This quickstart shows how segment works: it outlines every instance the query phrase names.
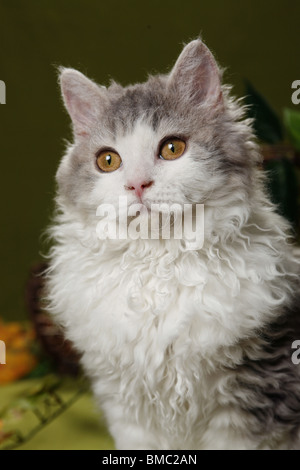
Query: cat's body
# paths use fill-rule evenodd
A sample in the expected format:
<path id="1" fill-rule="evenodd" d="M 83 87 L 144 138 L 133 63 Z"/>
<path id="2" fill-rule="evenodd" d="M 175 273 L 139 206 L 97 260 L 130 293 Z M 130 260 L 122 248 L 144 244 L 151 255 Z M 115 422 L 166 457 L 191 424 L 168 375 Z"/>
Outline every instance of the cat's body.
<path id="1" fill-rule="evenodd" d="M 287 242 L 288 225 L 275 211 L 265 195 L 263 174 L 256 167 L 259 157 L 248 122 L 241 122 L 242 110 L 228 98 L 227 90 L 220 85 L 218 69 L 210 53 L 201 41 L 194 41 L 186 47 L 169 76 L 153 77 L 145 84 L 124 88 L 114 85 L 104 91 L 74 70 L 64 70 L 62 74 L 63 95 L 74 124 L 75 140 L 63 160 L 58 173 L 59 192 L 57 202 L 59 210 L 52 232 L 55 244 L 51 253 L 52 261 L 48 276 L 48 295 L 51 309 L 82 356 L 82 364 L 91 381 L 95 395 L 105 414 L 117 447 L 121 449 L 237 449 L 300 448 L 300 368 L 291 362 L 292 342 L 300 337 L 299 321 L 295 309 L 300 270 L 292 248 Z M 96 208 L 102 203 L 116 204 L 120 195 L 127 195 L 130 204 L 141 201 L 149 208 L 153 202 L 205 204 L 204 245 L 198 250 L 191 250 L 184 239 L 100 240 L 97 234 Z M 94 159 L 104 149 L 119 153 L 123 164 L 110 174 L 99 172 Z M 170 136 L 186 143 L 184 154 L 173 161 L 159 159 L 158 150 Z"/>

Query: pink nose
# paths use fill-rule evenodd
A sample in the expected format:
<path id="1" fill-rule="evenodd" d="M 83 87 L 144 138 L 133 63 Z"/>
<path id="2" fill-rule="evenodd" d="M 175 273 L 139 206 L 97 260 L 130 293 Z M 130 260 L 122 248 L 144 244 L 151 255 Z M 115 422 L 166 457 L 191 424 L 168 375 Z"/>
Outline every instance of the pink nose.
<path id="1" fill-rule="evenodd" d="M 129 184 L 126 186 L 124 187 L 128 190 L 134 190 L 137 196 L 140 197 L 145 189 L 153 185 L 153 181 L 149 181 L 147 182 Z"/>

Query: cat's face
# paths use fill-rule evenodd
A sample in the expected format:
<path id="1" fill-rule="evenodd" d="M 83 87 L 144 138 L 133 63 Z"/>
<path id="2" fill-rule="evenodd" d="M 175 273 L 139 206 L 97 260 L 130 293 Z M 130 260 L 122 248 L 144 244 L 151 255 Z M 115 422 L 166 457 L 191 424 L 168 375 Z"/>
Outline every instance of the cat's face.
<path id="1" fill-rule="evenodd" d="M 100 87 L 80 73 L 72 69 L 63 69 L 61 75 L 61 86 L 66 107 L 72 119 L 74 134 L 74 143 L 62 161 L 57 174 L 60 195 L 79 212 L 94 214 L 99 204 L 107 203 L 117 205 L 120 196 L 126 196 L 129 204 L 142 203 L 150 210 L 151 204 L 164 203 L 170 204 L 203 203 L 216 202 L 227 194 L 229 186 L 240 184 L 249 166 L 249 127 L 237 123 L 238 113 L 225 96 L 220 83 L 220 72 L 209 50 L 199 39 L 186 46 L 169 75 L 152 77 L 145 83 L 124 88 L 114 83 L 108 88 Z"/>

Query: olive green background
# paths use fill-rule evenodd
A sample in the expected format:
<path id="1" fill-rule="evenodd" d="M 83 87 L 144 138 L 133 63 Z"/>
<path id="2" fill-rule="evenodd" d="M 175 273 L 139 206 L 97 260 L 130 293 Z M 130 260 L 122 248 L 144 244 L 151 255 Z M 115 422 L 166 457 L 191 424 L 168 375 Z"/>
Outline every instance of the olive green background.
<path id="1" fill-rule="evenodd" d="M 65 410 L 51 422 L 44 426 L 37 433 L 17 449 L 22 450 L 114 450 L 114 443 L 109 433 L 102 414 L 100 410 L 96 408 L 95 403 L 90 393 L 86 392 L 69 408 Z M 18 407 L 18 400 L 22 397 L 26 398 L 30 392 L 43 383 L 43 379 L 23 379 L 10 384 L 0 386 L 0 407 L 1 409 L 7 406 L 11 408 Z M 16 420 L 11 420 L 11 429 L 17 428 L 24 436 L 28 436 L 39 422 L 30 409 L 21 417 L 20 421 Z M 78 383 L 66 379 L 63 385 L 59 388 L 58 393 L 61 399 L 66 403 L 73 397 L 77 391 Z M 101 464 L 101 458 L 98 463 Z"/>
<path id="2" fill-rule="evenodd" d="M 0 0 L 0 79 L 5 81 L 7 89 L 7 104 L 0 107 L 1 194 L 0 200 L 1 232 L 1 297 L 0 316 L 8 319 L 25 318 L 24 289 L 30 266 L 41 258 L 40 252 L 46 248 L 40 237 L 49 222 L 53 207 L 54 175 L 65 144 L 64 139 L 70 139 L 69 119 L 63 109 L 57 84 L 56 67 L 60 65 L 76 67 L 100 83 L 107 84 L 112 77 L 124 85 L 146 79 L 148 73 L 167 72 L 175 61 L 184 43 L 200 35 L 215 54 L 220 64 L 227 68 L 225 76 L 227 82 L 234 84 L 234 94 L 243 96 L 243 81 L 246 77 L 267 99 L 279 114 L 284 106 L 295 107 L 291 102 L 291 82 L 300 78 L 299 62 L 300 42 L 299 35 L 300 2 L 291 0 L 241 2 L 237 0 L 218 1 L 206 0 L 140 0 L 136 1 L 112 0 Z"/>

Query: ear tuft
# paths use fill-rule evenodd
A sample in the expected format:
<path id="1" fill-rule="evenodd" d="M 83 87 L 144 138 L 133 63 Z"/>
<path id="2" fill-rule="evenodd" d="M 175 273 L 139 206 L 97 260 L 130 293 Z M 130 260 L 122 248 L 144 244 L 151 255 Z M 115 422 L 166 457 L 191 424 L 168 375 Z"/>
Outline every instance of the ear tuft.
<path id="1" fill-rule="evenodd" d="M 61 90 L 65 106 L 72 120 L 75 137 L 88 135 L 97 122 L 101 105 L 103 91 L 95 83 L 80 72 L 74 69 L 59 67 Z"/>
<path id="2" fill-rule="evenodd" d="M 205 104 L 212 107 L 220 106 L 223 102 L 221 84 L 220 71 L 216 62 L 212 54 L 204 43 L 199 38 L 186 45 L 176 62 L 169 76 L 169 86 L 176 91 L 178 95 L 192 104 L 197 105 Z"/>

